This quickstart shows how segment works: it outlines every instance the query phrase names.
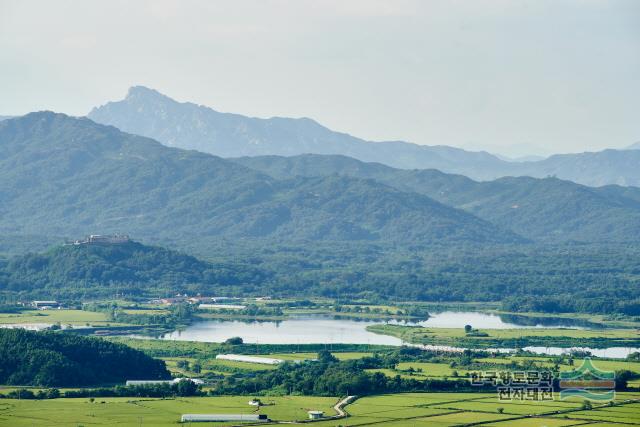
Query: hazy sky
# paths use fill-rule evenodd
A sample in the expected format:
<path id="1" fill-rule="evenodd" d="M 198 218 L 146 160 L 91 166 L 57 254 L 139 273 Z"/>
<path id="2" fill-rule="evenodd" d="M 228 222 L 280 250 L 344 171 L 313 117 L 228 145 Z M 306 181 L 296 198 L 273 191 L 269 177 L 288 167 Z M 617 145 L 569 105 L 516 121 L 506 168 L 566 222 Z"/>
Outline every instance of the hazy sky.
<path id="1" fill-rule="evenodd" d="M 83 116 L 95 105 L 122 98 L 131 84 L 150 86 L 176 99 L 208 105 L 217 110 L 263 117 L 278 116 L 311 117 L 331 128 L 374 140 L 400 139 L 428 145 L 443 144 L 515 154 L 586 151 L 625 146 L 640 140 L 640 1 L 592 0 L 505 0 L 429 1 L 377 0 L 207 1 L 60 1 L 0 0 L 0 116 L 45 109 Z"/>

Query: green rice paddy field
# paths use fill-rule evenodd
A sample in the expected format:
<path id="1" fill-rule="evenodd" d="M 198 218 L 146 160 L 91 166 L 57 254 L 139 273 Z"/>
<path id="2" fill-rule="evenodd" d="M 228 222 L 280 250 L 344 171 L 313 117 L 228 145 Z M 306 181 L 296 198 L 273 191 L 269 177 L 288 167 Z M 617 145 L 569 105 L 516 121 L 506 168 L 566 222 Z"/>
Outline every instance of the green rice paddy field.
<path id="1" fill-rule="evenodd" d="M 362 398 L 347 406 L 350 417 L 343 419 L 319 422 L 311 424 L 320 427 L 355 426 L 457 426 L 473 424 L 494 427 L 529 427 L 533 426 L 562 427 L 575 426 L 608 427 L 640 425 L 640 393 L 618 393 L 616 406 L 603 406 L 595 404 L 593 410 L 581 410 L 582 401 L 507 402 L 498 400 L 496 394 L 466 393 L 405 393 L 366 397 Z M 87 399 L 20 400 L 5 399 L 0 401 L 0 426 L 132 426 L 177 426 L 182 413 L 254 413 L 257 409 L 247 404 L 251 396 L 164 399 L 98 398 L 93 404 Z M 328 415 L 336 414 L 332 407 L 338 399 L 330 397 L 313 397 L 292 396 L 288 397 L 261 397 L 265 405 L 258 410 L 276 421 L 305 420 L 308 410 L 322 410 Z M 230 426 L 230 423 L 197 423 L 203 426 Z"/>
<path id="2" fill-rule="evenodd" d="M 261 407 L 256 413 L 256 408 L 247 404 L 252 396 L 225 396 L 223 397 L 202 397 L 167 399 L 135 398 L 98 398 L 92 403 L 87 399 L 64 398 L 47 400 L 22 400 L 6 399 L 0 400 L 0 426 L 39 426 L 85 426 L 119 426 L 124 427 L 155 426 L 178 426 L 182 414 L 193 413 L 245 414 L 263 413 L 275 420 L 283 421 L 307 418 L 307 410 L 321 410 L 328 414 L 336 414 L 332 408 L 338 399 L 329 397 L 261 397 L 262 402 L 268 406 Z M 204 426 L 226 426 L 230 423 L 197 423 Z"/>
<path id="3" fill-rule="evenodd" d="M 38 323 L 50 324 L 58 323 L 76 325 L 84 325 L 87 323 L 103 326 L 108 323 L 106 315 L 102 313 L 79 310 L 30 310 L 18 313 L 0 313 L 0 324 L 40 324 Z M 111 322 L 112 326 L 118 323 Z"/>
<path id="4" fill-rule="evenodd" d="M 546 401 L 542 402 L 520 401 L 507 402 L 498 400 L 496 394 L 464 393 L 409 393 L 367 397 L 360 399 L 347 407 L 351 416 L 347 419 L 321 422 L 315 425 L 324 427 L 335 426 L 441 426 L 482 425 L 496 427 L 558 427 L 583 425 L 592 427 L 640 425 L 640 393 L 618 393 L 617 400 L 620 406 L 606 407 L 601 408 L 594 404 L 594 409 L 587 411 L 581 410 L 582 401 Z M 631 398 L 634 402 L 624 403 Z"/>

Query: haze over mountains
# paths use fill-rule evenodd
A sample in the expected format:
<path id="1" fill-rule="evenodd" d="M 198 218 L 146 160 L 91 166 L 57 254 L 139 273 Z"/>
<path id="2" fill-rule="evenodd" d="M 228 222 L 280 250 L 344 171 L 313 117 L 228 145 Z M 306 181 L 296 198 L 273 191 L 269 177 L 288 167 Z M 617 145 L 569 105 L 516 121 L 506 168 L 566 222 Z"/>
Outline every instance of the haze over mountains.
<path id="1" fill-rule="evenodd" d="M 153 138 L 167 145 L 187 149 L 194 149 L 224 157 L 272 155 L 290 156 L 302 154 L 339 154 L 370 162 L 376 162 L 403 169 L 437 169 L 444 172 L 464 175 L 477 180 L 489 180 L 506 176 L 556 177 L 592 186 L 615 184 L 629 186 L 640 186 L 640 150 L 608 150 L 592 153 L 554 155 L 543 160 L 519 162 L 505 160 L 485 152 L 472 152 L 442 145 L 426 146 L 399 141 L 383 142 L 369 142 L 343 133 L 335 132 L 308 118 L 295 119 L 278 117 L 267 119 L 251 118 L 237 114 L 221 113 L 207 107 L 189 103 L 180 103 L 154 90 L 139 86 L 130 89 L 125 99 L 95 108 L 87 116 L 94 121 L 115 126 L 124 131 Z"/>
<path id="2" fill-rule="evenodd" d="M 205 245 L 224 237 L 272 242 L 332 241 L 381 242 L 410 245 L 466 243 L 585 242 L 640 242 L 640 188 L 614 186 L 592 188 L 559 179 L 505 178 L 490 182 L 477 182 L 463 176 L 446 174 L 435 170 L 404 170 L 334 155 L 271 156 L 225 159 L 204 153 L 167 147 L 151 139 L 125 133 L 111 126 L 100 125 L 88 119 L 43 111 L 0 122 L 0 235 L 63 236 L 74 237 L 89 233 L 126 232 L 152 242 L 185 246 L 196 240 Z"/>
<path id="3" fill-rule="evenodd" d="M 75 236 L 92 233 L 127 232 L 154 242 L 176 242 L 183 245 L 195 239 L 205 243 L 223 237 L 262 239 L 285 242 L 326 240 L 431 243 L 472 242 L 501 243 L 525 241 L 520 236 L 459 209 L 446 206 L 424 195 L 404 192 L 375 181 L 346 176 L 298 177 L 280 180 L 238 164 L 209 154 L 166 147 L 151 139 L 125 133 L 113 127 L 101 125 L 85 118 L 76 118 L 49 112 L 40 112 L 0 122 L 0 234 L 13 235 Z"/>

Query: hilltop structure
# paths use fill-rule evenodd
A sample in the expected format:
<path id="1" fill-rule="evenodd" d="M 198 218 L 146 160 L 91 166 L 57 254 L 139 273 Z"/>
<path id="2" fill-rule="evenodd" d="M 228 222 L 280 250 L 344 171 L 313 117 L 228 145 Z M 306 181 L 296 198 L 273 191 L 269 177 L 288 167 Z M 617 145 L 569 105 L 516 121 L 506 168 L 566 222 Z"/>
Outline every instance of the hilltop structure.
<path id="1" fill-rule="evenodd" d="M 114 234 L 116 235 L 90 235 L 81 240 L 76 240 L 71 243 L 67 243 L 67 245 L 95 245 L 100 244 L 104 245 L 115 244 L 120 244 L 127 243 L 131 241 L 129 235 Z"/>

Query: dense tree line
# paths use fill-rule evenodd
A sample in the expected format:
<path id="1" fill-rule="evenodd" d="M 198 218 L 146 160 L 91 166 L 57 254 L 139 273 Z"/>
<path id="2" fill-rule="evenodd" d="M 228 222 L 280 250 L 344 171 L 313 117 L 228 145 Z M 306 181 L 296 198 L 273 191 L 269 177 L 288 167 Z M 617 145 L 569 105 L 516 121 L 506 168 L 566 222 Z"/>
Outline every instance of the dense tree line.
<path id="1" fill-rule="evenodd" d="M 109 388 L 105 387 L 96 389 L 88 389 L 70 390 L 65 392 L 65 397 L 147 397 L 152 397 L 161 398 L 181 396 L 193 396 L 203 394 L 200 390 L 200 386 L 187 379 L 183 379 L 179 381 L 170 383 L 149 384 L 128 386 L 117 386 Z"/>
<path id="2" fill-rule="evenodd" d="M 395 377 L 388 377 L 381 372 L 368 373 L 364 369 L 385 368 L 393 367 L 398 360 L 392 355 L 386 356 L 377 355 L 354 360 L 340 361 L 327 351 L 320 351 L 317 360 L 298 363 L 284 363 L 274 370 L 259 372 L 250 377 L 237 378 L 230 376 L 217 383 L 210 393 L 223 395 L 232 394 L 271 393 L 331 396 L 355 394 L 360 395 L 407 391 L 478 391 L 477 387 L 472 387 L 468 381 L 440 379 L 419 380 L 403 378 L 399 375 Z"/>
<path id="3" fill-rule="evenodd" d="M 557 360 L 554 367 L 539 365 L 534 360 L 513 361 L 508 364 L 503 363 L 477 362 L 475 358 L 488 356 L 487 352 L 469 351 L 456 355 L 441 355 L 412 348 L 405 347 L 359 359 L 339 361 L 327 351 L 319 352 L 317 361 L 310 361 L 299 363 L 284 363 L 274 370 L 258 372 L 240 377 L 229 375 L 214 383 L 210 393 L 214 395 L 245 394 L 294 394 L 327 396 L 362 395 L 402 392 L 480 392 L 495 392 L 495 386 L 490 384 L 483 386 L 474 385 L 466 378 L 461 378 L 454 369 L 450 378 L 411 378 L 414 370 L 401 371 L 404 375 L 388 376 L 380 372 L 367 372 L 368 369 L 394 369 L 399 362 L 413 361 L 443 363 L 447 363 L 453 368 L 477 371 L 524 371 L 529 370 L 552 371 L 554 378 L 554 387 L 558 389 L 558 365 L 563 360 Z M 627 381 L 639 376 L 629 371 L 618 371 L 616 375 L 616 390 L 627 390 Z"/>
<path id="4" fill-rule="evenodd" d="M 53 388 L 41 390 L 35 392 L 28 389 L 21 389 L 13 390 L 5 394 L 0 394 L 0 398 L 19 399 L 53 399 L 61 397 L 72 398 L 88 397 L 92 400 L 97 397 L 151 397 L 158 398 L 194 396 L 203 394 L 198 385 L 188 379 L 184 379 L 176 382 L 125 386 L 120 385 L 113 387 L 89 388 L 85 388 L 73 390 L 67 390 L 62 393 L 57 388 Z"/>
<path id="5" fill-rule="evenodd" d="M 514 311 L 532 311 L 526 300 L 541 302 L 536 308 L 543 312 L 575 312 L 638 315 L 640 308 L 640 245 L 596 245 L 578 244 L 568 245 L 432 245 L 407 247 L 366 244 L 311 244 L 303 247 L 287 245 L 265 247 L 245 242 L 226 242 L 226 246 L 207 252 L 207 258 L 215 263 L 250 258 L 256 268 L 269 271 L 270 278 L 259 285 L 248 284 L 240 288 L 231 288 L 230 292 L 308 297 L 313 295 L 339 299 L 359 298 L 382 304 L 405 301 L 456 302 L 505 302 L 505 307 Z"/>
<path id="6" fill-rule="evenodd" d="M 19 329 L 0 329 L 0 384 L 44 386 L 49 387 L 70 387 L 112 383 L 121 383 L 129 379 L 169 379 L 170 375 L 163 361 L 154 359 L 139 351 L 124 345 L 110 342 L 97 338 L 86 337 L 70 334 L 51 332 L 36 332 Z"/>
<path id="7" fill-rule="evenodd" d="M 640 245 L 583 245 L 541 246 L 535 245 L 433 246 L 408 247 L 368 244 L 263 245 L 257 240 L 252 242 L 224 241 L 206 253 L 206 261 L 170 250 L 133 243 L 115 246 L 61 247 L 45 253 L 18 257 L 0 265 L 0 302 L 31 298 L 83 299 L 118 295 L 134 297 L 171 296 L 177 293 L 236 296 L 327 297 L 339 300 L 358 299 L 382 303 L 408 301 L 451 302 L 502 302 L 505 309 L 512 311 L 571 312 L 640 315 Z"/>

